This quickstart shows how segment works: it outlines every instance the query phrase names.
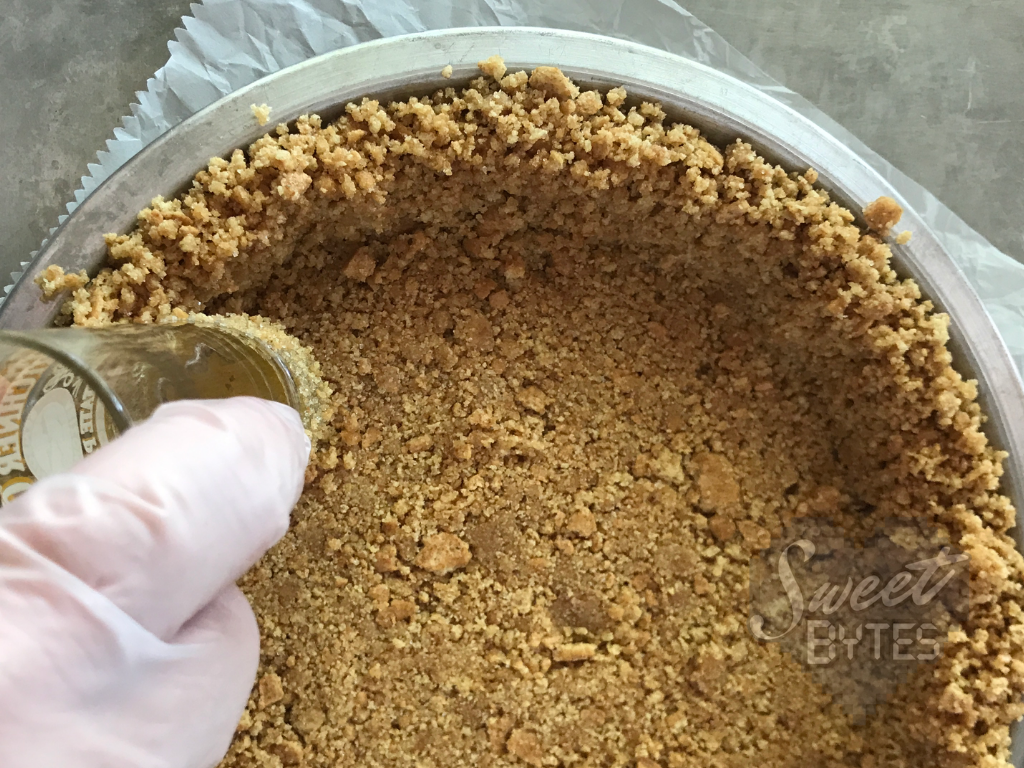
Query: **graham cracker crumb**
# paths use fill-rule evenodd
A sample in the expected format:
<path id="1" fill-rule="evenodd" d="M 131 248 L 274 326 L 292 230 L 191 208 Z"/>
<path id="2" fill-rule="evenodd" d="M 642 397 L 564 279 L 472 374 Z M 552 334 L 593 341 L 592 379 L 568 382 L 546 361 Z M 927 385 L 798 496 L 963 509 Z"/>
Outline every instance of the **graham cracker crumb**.
<path id="1" fill-rule="evenodd" d="M 582 510 L 573 514 L 569 519 L 566 526 L 568 531 L 584 537 L 588 537 L 594 534 L 597 530 L 596 521 L 593 513 L 588 510 Z"/>
<path id="2" fill-rule="evenodd" d="M 542 766 L 544 757 L 544 751 L 536 734 L 523 729 L 513 729 L 506 744 L 508 751 L 515 756 L 532 766 Z"/>
<path id="3" fill-rule="evenodd" d="M 417 453 L 429 450 L 433 444 L 433 437 L 429 434 L 416 437 L 406 443 L 407 450 L 411 453 Z"/>
<path id="4" fill-rule="evenodd" d="M 233 768 L 366 766 L 658 765 L 667 768 L 728 764 L 988 768 L 1006 766 L 1009 724 L 1024 711 L 1023 562 L 1008 534 L 1016 511 L 999 489 L 1004 455 L 986 442 L 975 383 L 957 373 L 948 346 L 948 320 L 890 267 L 890 248 L 804 176 L 770 164 L 742 140 L 715 147 L 693 127 L 671 123 L 657 104 L 628 102 L 624 88 L 579 93 L 557 72 L 510 73 L 493 57 L 468 89 L 447 89 L 402 102 L 361 101 L 329 125 L 312 115 L 208 166 L 178 199 L 152 201 L 131 233 L 107 236 L 110 265 L 75 293 L 67 307 L 78 325 L 173 321 L 194 312 L 264 316 L 310 349 L 331 392 L 316 462 L 287 534 L 241 581 L 262 629 L 259 682 L 223 766 Z M 864 723 L 853 723 L 792 658 L 748 633 L 750 557 L 794 516 L 812 514 L 861 527 L 895 517 L 924 518 L 972 558 L 971 621 Z M 884 202 L 867 215 L 873 226 L 897 223 Z M 594 646 L 589 662 L 559 662 L 577 645 Z M 281 682 L 263 704 L 271 674 Z"/>
<path id="5" fill-rule="evenodd" d="M 343 274 L 350 279 L 360 282 L 366 282 L 369 277 L 373 274 L 376 268 L 376 263 L 369 248 L 359 248 L 343 269 Z"/>
<path id="6" fill-rule="evenodd" d="M 69 290 L 74 291 L 80 289 L 88 283 L 89 279 L 87 273 L 83 270 L 77 273 L 67 274 L 62 267 L 55 265 L 50 265 L 35 278 L 35 283 L 41 287 L 44 299 L 50 299 L 61 292 Z"/>
<path id="7" fill-rule="evenodd" d="M 477 65 L 481 72 L 495 80 L 501 80 L 507 70 L 502 57 L 496 54 L 484 60 L 480 61 Z"/>
<path id="8" fill-rule="evenodd" d="M 544 92 L 546 96 L 562 100 L 569 100 L 579 95 L 579 89 L 556 67 L 541 66 L 535 69 L 531 75 L 529 81 L 530 86 Z"/>
<path id="9" fill-rule="evenodd" d="M 264 127 L 269 121 L 271 111 L 271 107 L 264 103 L 260 105 L 252 104 L 250 108 L 259 125 Z"/>
<path id="10" fill-rule="evenodd" d="M 888 235 L 890 231 L 899 221 L 902 216 L 902 208 L 893 198 L 886 196 L 881 196 L 863 209 L 863 213 L 870 228 L 884 237 Z"/>
<path id="11" fill-rule="evenodd" d="M 699 468 L 698 486 L 701 496 L 701 504 L 705 509 L 714 510 L 720 510 L 738 502 L 740 498 L 740 488 L 735 478 L 734 468 L 726 457 L 720 454 L 707 453 L 698 457 L 696 464 Z"/>
<path id="12" fill-rule="evenodd" d="M 732 519 L 720 514 L 712 516 L 708 523 L 708 527 L 715 539 L 721 542 L 725 542 L 732 538 L 737 529 L 736 523 Z"/>
<path id="13" fill-rule="evenodd" d="M 554 649 L 552 654 L 553 658 L 556 662 L 574 662 L 592 659 L 595 655 L 597 647 L 594 643 L 571 643 L 558 646 Z"/>
<path id="14" fill-rule="evenodd" d="M 468 564 L 472 558 L 469 547 L 466 543 L 456 536 L 449 533 L 439 533 L 428 537 L 424 542 L 424 546 L 414 562 L 419 567 L 431 572 L 442 574 L 461 568 Z"/>
<path id="15" fill-rule="evenodd" d="M 276 703 L 280 701 L 284 698 L 284 693 L 280 677 L 276 674 L 271 672 L 265 674 L 260 678 L 258 686 L 261 707 L 265 707 Z"/>
<path id="16" fill-rule="evenodd" d="M 547 405 L 548 399 L 541 389 L 535 386 L 529 386 L 516 394 L 516 401 L 529 410 L 539 414 L 544 414 Z"/>
<path id="17" fill-rule="evenodd" d="M 303 760 L 303 750 L 300 743 L 293 741 L 285 741 L 280 743 L 271 745 L 268 751 L 278 757 L 282 766 L 298 766 L 302 764 Z"/>
<path id="18" fill-rule="evenodd" d="M 453 68 L 450 63 L 442 68 L 441 73 L 442 77 L 446 79 L 451 79 L 453 72 Z"/>

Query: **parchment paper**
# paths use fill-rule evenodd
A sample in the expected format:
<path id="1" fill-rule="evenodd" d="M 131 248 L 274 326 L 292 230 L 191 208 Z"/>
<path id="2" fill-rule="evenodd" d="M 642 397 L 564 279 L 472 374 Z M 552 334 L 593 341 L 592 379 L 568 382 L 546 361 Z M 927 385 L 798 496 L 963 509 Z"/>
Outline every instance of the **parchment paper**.
<path id="1" fill-rule="evenodd" d="M 765 91 L 818 124 L 864 158 L 896 188 L 905 203 L 917 211 L 957 261 L 999 328 L 1020 370 L 1024 372 L 1024 266 L 1002 253 L 928 192 L 799 95 L 772 79 L 713 31 L 672 0 L 474 0 L 206 0 L 193 6 L 169 45 L 170 59 L 137 95 L 138 100 L 92 165 L 67 209 L 69 213 L 105 178 L 152 140 L 193 113 L 225 95 L 279 69 L 332 50 L 368 40 L 431 29 L 473 26 L 515 25 L 561 28 L 609 35 L 652 46 L 707 64 Z M 22 273 L 14 273 L 12 285 Z"/>

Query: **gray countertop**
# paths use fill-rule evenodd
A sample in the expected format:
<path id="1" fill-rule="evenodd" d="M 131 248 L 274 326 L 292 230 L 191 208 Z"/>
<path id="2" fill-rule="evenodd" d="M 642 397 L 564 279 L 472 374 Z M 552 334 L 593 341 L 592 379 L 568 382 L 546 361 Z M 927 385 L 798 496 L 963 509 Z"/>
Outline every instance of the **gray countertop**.
<path id="1" fill-rule="evenodd" d="M 1024 262 L 1024 91 L 1019 85 L 1024 66 L 1024 3 L 1019 0 L 772 0 L 690 0 L 682 4 L 781 82 L 805 96 L 921 184 L 1012 257 Z M 148 79 L 167 59 L 167 43 L 189 6 L 188 0 L 0 0 L 0 166 L 6 169 L 7 183 L 0 185 L 0 274 L 6 275 L 35 250 L 79 184 L 80 179 Z"/>

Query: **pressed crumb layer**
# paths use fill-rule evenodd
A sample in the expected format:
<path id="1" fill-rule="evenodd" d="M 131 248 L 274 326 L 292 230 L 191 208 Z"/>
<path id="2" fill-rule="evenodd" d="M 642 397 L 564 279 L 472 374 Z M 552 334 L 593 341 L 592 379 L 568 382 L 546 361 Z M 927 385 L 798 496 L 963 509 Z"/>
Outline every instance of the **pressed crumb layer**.
<path id="1" fill-rule="evenodd" d="M 582 92 L 554 67 L 510 74 L 495 56 L 469 86 L 389 105 L 364 100 L 331 125 L 307 116 L 208 166 L 180 199 L 153 201 L 131 234 L 108 237 L 111 265 L 89 283 L 51 271 L 46 288 L 75 288 L 69 309 L 77 325 L 168 321 L 191 312 L 257 314 L 278 322 L 312 349 L 335 396 L 290 532 L 242 581 L 262 626 L 262 668 L 224 766 L 737 766 L 1000 766 L 1008 759 L 1008 724 L 1024 712 L 1024 626 L 1021 615 L 1022 561 L 1008 535 L 1015 511 L 998 489 L 1003 457 L 983 436 L 975 386 L 951 368 L 946 319 L 889 268 L 890 247 L 814 186 L 816 175 L 773 168 L 741 141 L 716 149 L 689 126 L 670 124 L 658 104 L 629 102 L 623 89 Z M 747 629 L 749 559 L 795 515 L 821 515 L 854 531 L 894 518 L 924 519 L 970 555 L 971 619 L 864 724 L 854 724 L 777 645 L 757 642 Z M 899 216 L 885 203 L 868 213 L 886 231 Z"/>

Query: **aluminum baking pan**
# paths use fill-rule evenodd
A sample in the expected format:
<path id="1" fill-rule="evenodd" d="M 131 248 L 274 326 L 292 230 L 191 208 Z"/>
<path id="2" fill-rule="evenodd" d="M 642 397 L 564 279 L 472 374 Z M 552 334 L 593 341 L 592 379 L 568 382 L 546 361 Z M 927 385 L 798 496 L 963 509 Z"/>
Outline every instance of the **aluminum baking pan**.
<path id="1" fill-rule="evenodd" d="M 498 52 L 512 71 L 553 63 L 582 85 L 603 88 L 624 85 L 631 96 L 660 101 L 671 119 L 695 125 L 714 143 L 724 144 L 740 136 L 771 161 L 791 170 L 817 169 L 821 186 L 854 212 L 883 194 L 899 198 L 894 189 L 860 157 L 806 118 L 758 90 L 716 70 L 657 49 L 602 36 L 547 29 L 498 27 L 432 31 L 365 43 L 329 53 L 288 68 L 226 96 L 167 132 L 124 165 L 78 206 L 33 261 L 0 309 L 0 327 L 10 329 L 38 328 L 52 323 L 59 303 L 43 303 L 32 279 L 50 264 L 95 273 L 105 261 L 104 232 L 129 232 L 137 214 L 157 194 L 170 198 L 184 189 L 212 155 L 227 157 L 235 148 L 246 146 L 266 132 L 254 119 L 249 105 L 269 103 L 275 121 L 289 121 L 309 112 L 328 118 L 338 115 L 346 102 L 368 95 L 385 100 L 426 93 L 438 87 L 463 85 L 478 74 L 476 62 Z M 906 210 L 901 225 L 914 233 L 910 244 L 893 246 L 894 267 L 901 276 L 914 277 L 927 297 L 951 316 L 951 348 L 958 371 L 979 381 L 980 402 L 990 418 L 986 430 L 994 444 L 1010 452 L 1003 488 L 1024 512 L 1024 387 L 1005 345 L 979 299 L 949 255 L 913 210 Z M 1015 737 L 1014 764 L 1020 766 L 1024 739 Z M 452 79 L 444 79 L 439 72 L 451 63 Z"/>

